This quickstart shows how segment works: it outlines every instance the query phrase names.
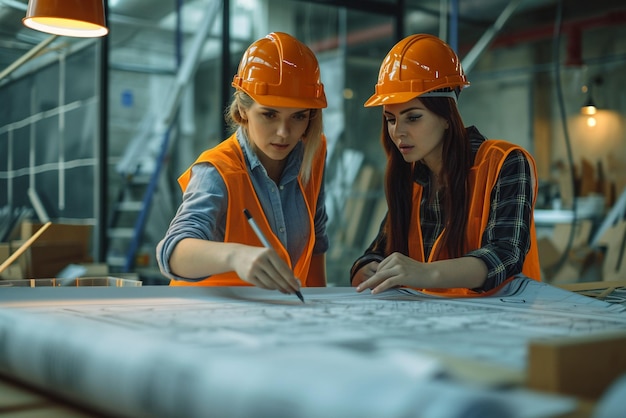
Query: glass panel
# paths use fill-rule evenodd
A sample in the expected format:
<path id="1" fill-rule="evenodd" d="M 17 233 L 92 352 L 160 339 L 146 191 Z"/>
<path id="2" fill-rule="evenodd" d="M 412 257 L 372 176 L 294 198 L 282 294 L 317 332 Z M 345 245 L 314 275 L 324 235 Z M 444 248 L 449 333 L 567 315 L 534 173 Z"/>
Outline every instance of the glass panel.
<path id="1" fill-rule="evenodd" d="M 35 133 L 34 154 L 35 152 L 35 165 L 44 165 L 58 162 L 59 158 L 60 135 L 59 128 L 58 115 L 48 116 L 34 123 Z"/>
<path id="2" fill-rule="evenodd" d="M 147 246 L 152 254 L 181 201 L 180 189 L 175 180 L 202 151 L 218 144 L 229 134 L 224 125 L 224 111 L 229 103 L 233 89 L 230 85 L 244 51 L 252 42 L 270 32 L 279 31 L 290 33 L 310 46 L 317 55 L 329 106 L 323 112 L 328 145 L 327 194 L 331 248 L 328 259 L 329 283 L 347 285 L 350 265 L 362 252 L 377 231 L 384 202 L 381 181 L 384 163 L 379 142 L 381 109 L 365 109 L 362 104 L 372 94 L 381 60 L 394 42 L 395 1 L 346 2 L 347 8 L 290 0 L 230 0 L 230 55 L 226 63 L 222 56 L 222 10 L 212 15 L 209 1 L 185 1 L 181 9 L 161 4 L 158 8 L 142 16 L 142 22 L 119 19 L 111 21 L 110 53 L 109 126 L 110 174 L 109 194 L 112 208 L 122 184 L 124 168 L 141 166 L 140 161 L 155 163 L 155 156 L 165 136 L 154 133 L 172 90 L 178 65 L 192 54 L 196 35 L 204 28 L 202 24 L 212 18 L 195 73 L 187 82 L 189 87 L 182 95 L 177 128 L 172 134 L 165 179 L 159 186 L 159 198 L 168 200 L 152 203 L 162 214 L 158 220 L 153 209 L 146 225 Z M 121 3 L 113 12 L 131 16 Z M 140 148 L 132 145 L 142 137 L 150 137 Z M 357 7 L 369 7 L 371 12 L 358 11 Z M 142 152 L 130 159 L 133 148 Z M 182 22 L 182 30 L 177 34 L 177 21 Z"/>
<path id="3" fill-rule="evenodd" d="M 88 100 L 98 96 L 98 92 L 99 86 L 94 76 L 98 73 L 97 55 L 100 51 L 99 44 L 97 48 L 92 44 L 90 47 L 86 47 L 65 58 L 63 83 L 65 83 L 65 92 L 64 103 L 70 103 L 81 100 Z M 95 40 L 94 43 L 101 44 L 101 40 Z M 89 77 L 85 76 L 87 73 L 92 75 Z"/>
<path id="4" fill-rule="evenodd" d="M 65 199 L 63 206 L 59 205 L 59 217 L 69 219 L 79 218 L 86 213 L 95 213 L 93 195 L 88 193 L 80 193 L 72 192 L 78 190 L 85 191 L 85 185 L 90 184 L 94 184 L 94 178 L 95 166 L 91 165 L 86 165 L 67 169 L 64 173 L 63 180 L 63 184 L 67 194 L 67 199 Z"/>
<path id="5" fill-rule="evenodd" d="M 30 133 L 31 127 L 29 126 L 13 129 L 10 146 L 12 147 L 12 170 L 20 170 L 19 176 L 26 177 L 27 171 L 25 170 L 29 167 Z"/>
<path id="6" fill-rule="evenodd" d="M 3 98 L 6 98 L 6 103 L 11 103 L 11 106 L 0 106 L 1 110 L 0 111 L 2 126 L 6 124 L 24 119 L 30 114 L 30 108 L 29 104 L 31 99 L 30 94 L 32 80 L 27 78 L 23 78 L 6 85 L 1 88 Z"/>
<path id="7" fill-rule="evenodd" d="M 385 163 L 379 140 L 381 125 L 380 109 L 366 109 L 362 105 L 373 92 L 382 59 L 394 42 L 394 18 L 377 13 L 369 13 L 352 9 L 309 3 L 300 4 L 290 1 L 270 1 L 267 6 L 267 23 L 258 20 L 253 23 L 255 39 L 271 31 L 284 31 L 292 34 L 310 46 L 318 58 L 328 103 L 328 107 L 323 111 L 325 132 L 328 142 L 326 185 L 326 202 L 329 219 L 328 232 L 331 246 L 327 258 L 328 281 L 331 285 L 349 286 L 349 270 L 352 263 L 363 252 L 375 235 L 386 207 L 381 182 Z M 248 45 L 242 45 L 242 52 Z"/>
<path id="8" fill-rule="evenodd" d="M 11 105 L 0 113 L 0 149 L 2 153 L 0 168 L 0 178 L 4 187 L 0 204 L 15 208 L 32 207 L 29 189 L 34 189 L 49 218 L 55 222 L 82 223 L 95 223 L 94 198 L 96 190 L 93 173 L 97 163 L 94 158 L 94 146 L 99 140 L 99 104 L 95 95 L 98 84 L 96 63 L 97 43 L 89 42 L 79 47 L 77 43 L 68 41 L 51 53 L 41 55 L 29 63 L 29 70 L 14 80 L 0 87 L 0 97 L 7 97 Z M 76 174 L 71 173 L 70 168 L 77 168 Z M 86 173 L 79 173 L 81 167 Z M 72 47 L 80 48 L 75 52 Z"/>

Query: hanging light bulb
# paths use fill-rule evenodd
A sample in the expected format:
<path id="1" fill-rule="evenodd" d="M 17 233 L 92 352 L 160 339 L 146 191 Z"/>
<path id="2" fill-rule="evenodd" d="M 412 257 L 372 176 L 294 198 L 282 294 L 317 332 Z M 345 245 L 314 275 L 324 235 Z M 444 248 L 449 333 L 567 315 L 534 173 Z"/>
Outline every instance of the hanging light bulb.
<path id="1" fill-rule="evenodd" d="M 99 37 L 107 35 L 109 31 L 106 26 L 103 0 L 29 0 L 26 16 L 23 20 L 23 25 L 36 30 L 57 35 L 76 37 Z"/>
<path id="2" fill-rule="evenodd" d="M 583 86 L 583 92 L 587 94 L 587 98 L 585 102 L 581 107 L 581 114 L 588 116 L 594 116 L 597 112 L 597 107 L 593 99 L 592 88 L 594 85 L 598 85 L 602 84 L 603 80 L 601 76 L 597 76 L 591 80 L 587 85 Z"/>
<path id="3" fill-rule="evenodd" d="M 586 123 L 588 127 L 592 128 L 596 126 L 597 125 L 597 121 L 596 121 L 595 117 L 591 116 L 590 115 L 587 119 Z"/>
<path id="4" fill-rule="evenodd" d="M 581 113 L 584 115 L 591 116 L 596 114 L 597 113 L 597 109 L 591 97 L 590 93 L 586 102 L 585 102 L 581 108 Z"/>
<path id="5" fill-rule="evenodd" d="M 594 117 L 597 112 L 597 109 L 591 95 L 591 87 L 583 86 L 583 92 L 587 92 L 587 99 L 581 108 L 581 114 L 587 117 L 586 123 L 588 127 L 592 128 L 596 126 L 597 123 L 595 117 Z"/>

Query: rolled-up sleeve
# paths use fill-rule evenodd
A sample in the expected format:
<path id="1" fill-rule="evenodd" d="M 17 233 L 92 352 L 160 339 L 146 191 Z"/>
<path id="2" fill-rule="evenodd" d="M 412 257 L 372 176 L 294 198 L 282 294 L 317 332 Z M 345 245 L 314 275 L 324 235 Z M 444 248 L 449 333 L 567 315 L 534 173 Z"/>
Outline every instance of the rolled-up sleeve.
<path id="1" fill-rule="evenodd" d="M 503 283 L 507 278 L 520 273 L 530 246 L 530 229 L 532 213 L 533 187 L 529 162 L 521 151 L 514 151 L 506 158 L 495 186 L 491 193 L 491 207 L 488 223 L 482 237 L 482 247 L 465 255 L 481 259 L 486 265 L 488 269 L 488 276 L 481 290 L 489 290 Z"/>
<path id="2" fill-rule="evenodd" d="M 192 173 L 188 186 L 182 197 L 182 202 L 169 226 L 164 238 L 157 244 L 156 250 L 157 262 L 162 274 L 168 278 L 176 280 L 195 281 L 200 280 L 180 277 L 172 273 L 169 263 L 170 258 L 177 244 L 183 239 L 192 238 L 215 241 L 223 241 L 225 220 L 228 201 L 227 190 L 224 182 L 218 171 L 209 163 L 200 163 L 193 166 Z"/>

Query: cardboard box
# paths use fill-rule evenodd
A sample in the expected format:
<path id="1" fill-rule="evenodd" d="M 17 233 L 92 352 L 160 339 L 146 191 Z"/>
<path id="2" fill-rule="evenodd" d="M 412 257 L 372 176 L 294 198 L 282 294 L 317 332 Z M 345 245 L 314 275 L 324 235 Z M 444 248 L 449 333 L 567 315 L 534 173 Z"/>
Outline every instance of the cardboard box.
<path id="1" fill-rule="evenodd" d="M 48 242 L 60 243 L 77 242 L 85 246 L 85 252 L 88 253 L 92 229 L 91 225 L 83 225 L 65 224 L 53 223 L 39 238 L 34 244 Z M 41 228 L 43 224 L 30 221 L 24 221 L 21 225 L 20 239 L 27 240 Z"/>
<path id="2" fill-rule="evenodd" d="M 91 263 L 93 259 L 90 254 L 92 227 L 87 225 L 52 224 L 30 247 L 25 253 L 25 265 L 23 278 L 53 278 L 69 264 Z M 42 224 L 24 221 L 21 226 L 21 237 L 24 241 L 29 238 L 41 228 Z"/>
<path id="3" fill-rule="evenodd" d="M 58 279 L 54 278 L 46 279 L 34 279 L 8 280 L 0 283 L 0 287 L 96 287 L 142 287 L 142 282 L 137 280 L 123 279 L 123 278 L 107 276 L 108 277 L 97 277 L 66 279 Z"/>
<path id="4" fill-rule="evenodd" d="M 27 272 L 28 278 L 50 278 L 54 277 L 69 264 L 91 261 L 84 251 L 84 246 L 79 242 L 46 242 L 44 243 L 34 243 L 28 251 L 30 258 Z"/>
<path id="5" fill-rule="evenodd" d="M 7 280 L 20 279 L 24 277 L 24 271 L 26 267 L 28 255 L 23 254 L 15 260 L 0 273 L 0 279 Z M 5 243 L 0 243 L 0 264 L 4 263 L 22 243 L 18 240 L 13 242 Z"/>
<path id="6" fill-rule="evenodd" d="M 530 342 L 528 350 L 527 387 L 534 390 L 573 396 L 596 401 L 601 398 L 610 384 L 626 372 L 626 358 L 623 354 L 626 349 L 626 334 L 622 332 L 573 337 L 559 337 Z"/>
<path id="7" fill-rule="evenodd" d="M 0 243 L 0 264 L 1 264 L 6 260 L 8 259 L 12 252 L 9 243 Z"/>

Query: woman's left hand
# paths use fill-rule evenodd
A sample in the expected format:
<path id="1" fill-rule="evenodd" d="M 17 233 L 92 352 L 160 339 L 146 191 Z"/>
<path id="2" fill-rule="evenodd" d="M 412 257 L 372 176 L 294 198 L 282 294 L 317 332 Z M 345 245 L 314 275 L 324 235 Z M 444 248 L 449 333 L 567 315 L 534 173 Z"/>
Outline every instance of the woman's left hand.
<path id="1" fill-rule="evenodd" d="M 431 287 L 432 282 L 428 279 L 432 276 L 432 271 L 428 264 L 417 261 L 405 255 L 396 252 L 390 255 L 379 264 L 375 274 L 357 286 L 356 291 L 360 292 L 366 289 L 372 289 L 373 294 L 379 293 L 391 288 L 402 286 L 408 286 L 418 288 L 424 288 Z"/>

